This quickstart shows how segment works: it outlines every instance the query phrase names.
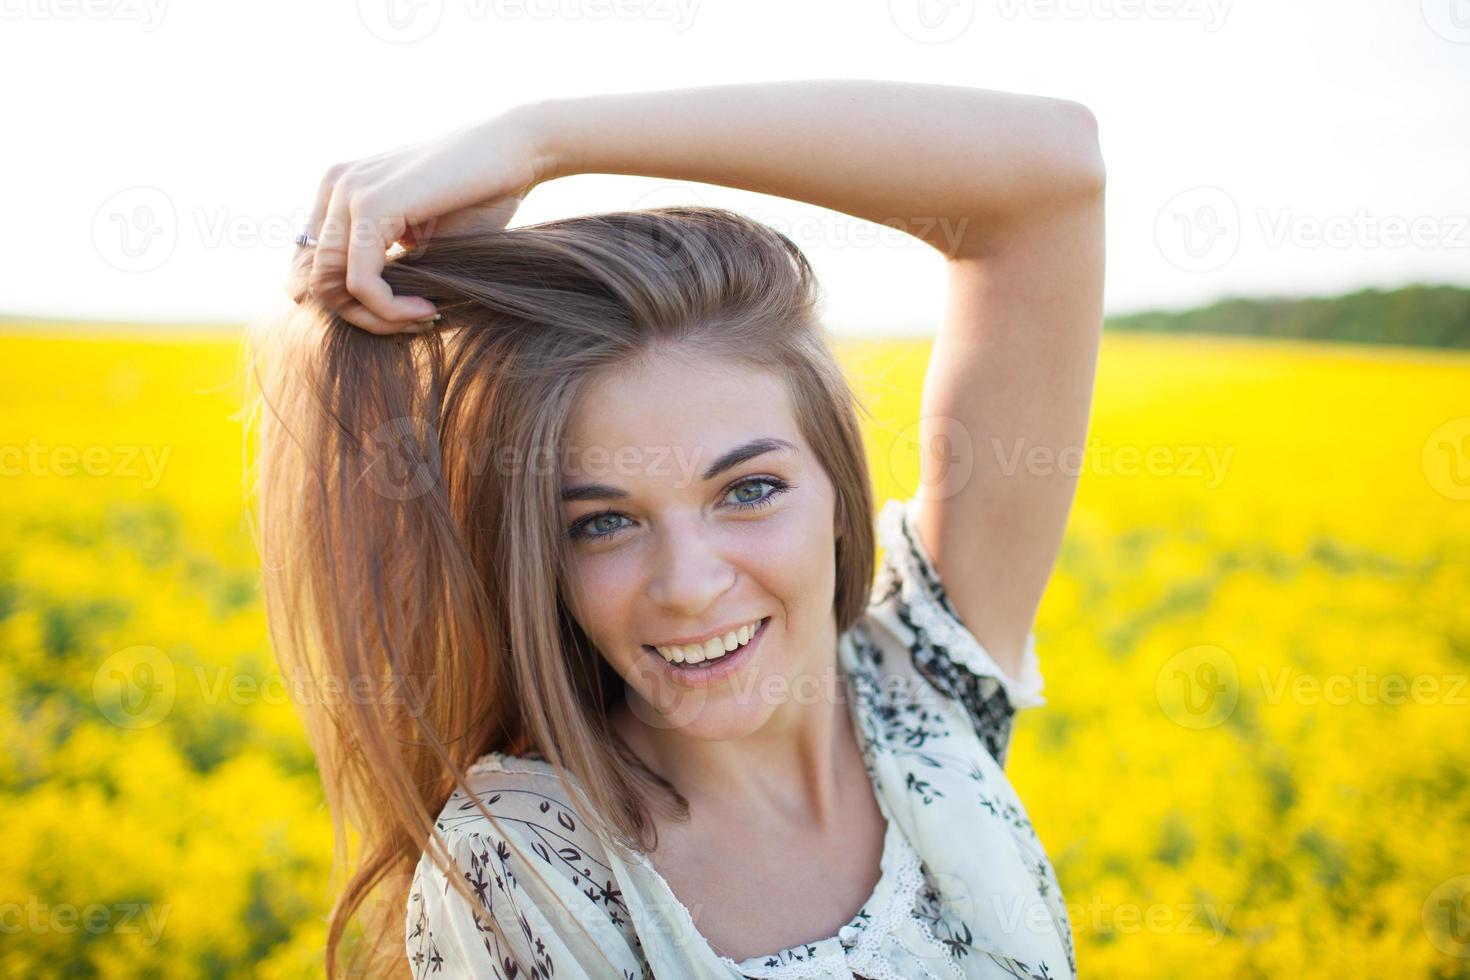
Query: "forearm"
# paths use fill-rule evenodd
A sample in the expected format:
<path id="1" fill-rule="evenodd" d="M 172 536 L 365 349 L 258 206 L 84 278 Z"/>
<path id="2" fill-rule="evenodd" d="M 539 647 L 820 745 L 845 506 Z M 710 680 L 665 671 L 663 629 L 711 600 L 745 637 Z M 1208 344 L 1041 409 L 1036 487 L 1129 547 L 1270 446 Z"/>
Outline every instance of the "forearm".
<path id="1" fill-rule="evenodd" d="M 983 251 L 988 239 L 1015 219 L 1095 191 L 1104 179 L 1094 120 L 1086 108 L 1068 100 L 947 85 L 840 79 L 712 86 L 546 100 L 526 107 L 540 152 L 543 180 L 580 173 L 632 174 L 725 185 L 803 201 L 906 230 L 951 256 Z"/>

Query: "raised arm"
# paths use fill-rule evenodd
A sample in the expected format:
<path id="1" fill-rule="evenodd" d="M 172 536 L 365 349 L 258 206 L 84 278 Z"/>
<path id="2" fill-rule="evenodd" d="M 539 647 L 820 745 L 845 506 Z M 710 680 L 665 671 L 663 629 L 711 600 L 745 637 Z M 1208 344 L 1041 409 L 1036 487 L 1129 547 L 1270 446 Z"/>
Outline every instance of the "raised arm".
<path id="1" fill-rule="evenodd" d="M 530 108 L 545 178 L 584 172 L 637 174 L 720 184 L 802 200 L 909 231 L 948 258 L 948 296 L 921 397 L 921 475 L 915 526 L 960 616 L 1003 671 L 1015 678 L 1070 513 L 1088 421 L 1102 317 L 1104 171 L 1094 118 L 1086 107 L 1071 101 L 970 88 L 889 82 L 836 80 L 738 85 L 554 100 Z"/>
<path id="2" fill-rule="evenodd" d="M 363 329 L 392 334 L 436 312 L 426 298 L 394 296 L 381 275 L 387 245 L 480 226 L 504 227 L 529 187 L 556 177 L 585 172 L 634 174 L 721 184 L 801 200 L 905 230 L 938 249 L 948 260 L 948 296 L 922 395 L 919 534 L 964 622 L 1005 672 L 1016 678 L 1035 613 L 1056 558 L 1074 492 L 1088 420 L 1101 322 L 1104 172 L 1093 114 L 1075 101 L 973 88 L 865 80 L 820 80 L 728 85 L 555 99 L 525 104 L 432 141 L 330 168 L 319 186 L 310 225 L 321 245 L 298 252 L 287 291 L 299 301 L 309 293 Z"/>
<path id="3" fill-rule="evenodd" d="M 864 80 L 820 80 L 726 85 L 548 100 L 522 108 L 541 154 L 537 168 L 542 180 L 579 173 L 633 174 L 718 184 L 800 200 L 906 230 L 952 258 L 977 257 L 1005 239 L 1009 225 L 1095 197 L 1103 176 L 1094 120 L 1088 108 L 1067 100 L 955 86 Z"/>

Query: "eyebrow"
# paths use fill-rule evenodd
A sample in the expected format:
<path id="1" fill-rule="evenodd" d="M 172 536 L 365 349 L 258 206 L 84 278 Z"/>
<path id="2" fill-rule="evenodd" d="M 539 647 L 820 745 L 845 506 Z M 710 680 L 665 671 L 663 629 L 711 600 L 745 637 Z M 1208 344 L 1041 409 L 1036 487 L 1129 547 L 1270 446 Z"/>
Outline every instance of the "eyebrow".
<path id="1" fill-rule="evenodd" d="M 751 459 L 775 451 L 797 451 L 797 446 L 784 439 L 769 437 L 752 440 L 727 451 L 715 460 L 701 475 L 700 479 L 706 482 Z M 561 491 L 561 499 L 563 503 L 588 500 L 623 499 L 629 496 L 627 491 L 609 485 L 592 483 L 564 486 Z"/>

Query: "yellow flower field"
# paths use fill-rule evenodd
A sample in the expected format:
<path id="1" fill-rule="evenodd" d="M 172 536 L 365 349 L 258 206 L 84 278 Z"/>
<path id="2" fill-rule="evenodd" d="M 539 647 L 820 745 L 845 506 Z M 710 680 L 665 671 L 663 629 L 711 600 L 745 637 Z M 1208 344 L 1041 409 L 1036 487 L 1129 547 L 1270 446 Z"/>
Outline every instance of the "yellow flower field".
<path id="1" fill-rule="evenodd" d="M 1389 348 L 1107 334 L 1073 519 L 1036 627 L 1048 705 L 1021 714 L 1007 767 L 1056 866 L 1071 913 L 1081 974 L 1087 977 L 1470 977 L 1470 448 L 1470 356 Z M 267 644 L 243 499 L 244 460 L 234 335 L 198 333 L 0 339 L 0 754 L 0 976 L 316 977 L 333 886 L 329 824 L 296 711 Z M 917 465 L 912 438 L 928 343 L 859 343 L 840 351 L 870 409 L 869 447 L 878 499 L 912 494 Z"/>

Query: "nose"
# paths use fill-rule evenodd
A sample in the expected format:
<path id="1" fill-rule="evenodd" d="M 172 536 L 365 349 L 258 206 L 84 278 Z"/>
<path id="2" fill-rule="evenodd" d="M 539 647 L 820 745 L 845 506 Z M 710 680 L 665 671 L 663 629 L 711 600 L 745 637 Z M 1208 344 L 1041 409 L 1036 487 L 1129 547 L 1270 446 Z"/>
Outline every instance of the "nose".
<path id="1" fill-rule="evenodd" d="M 659 535 L 649 587 L 650 599 L 673 614 L 699 621 L 704 613 L 716 606 L 720 598 L 736 583 L 736 570 L 723 554 L 717 536 L 697 521 L 686 521 L 662 530 Z"/>

